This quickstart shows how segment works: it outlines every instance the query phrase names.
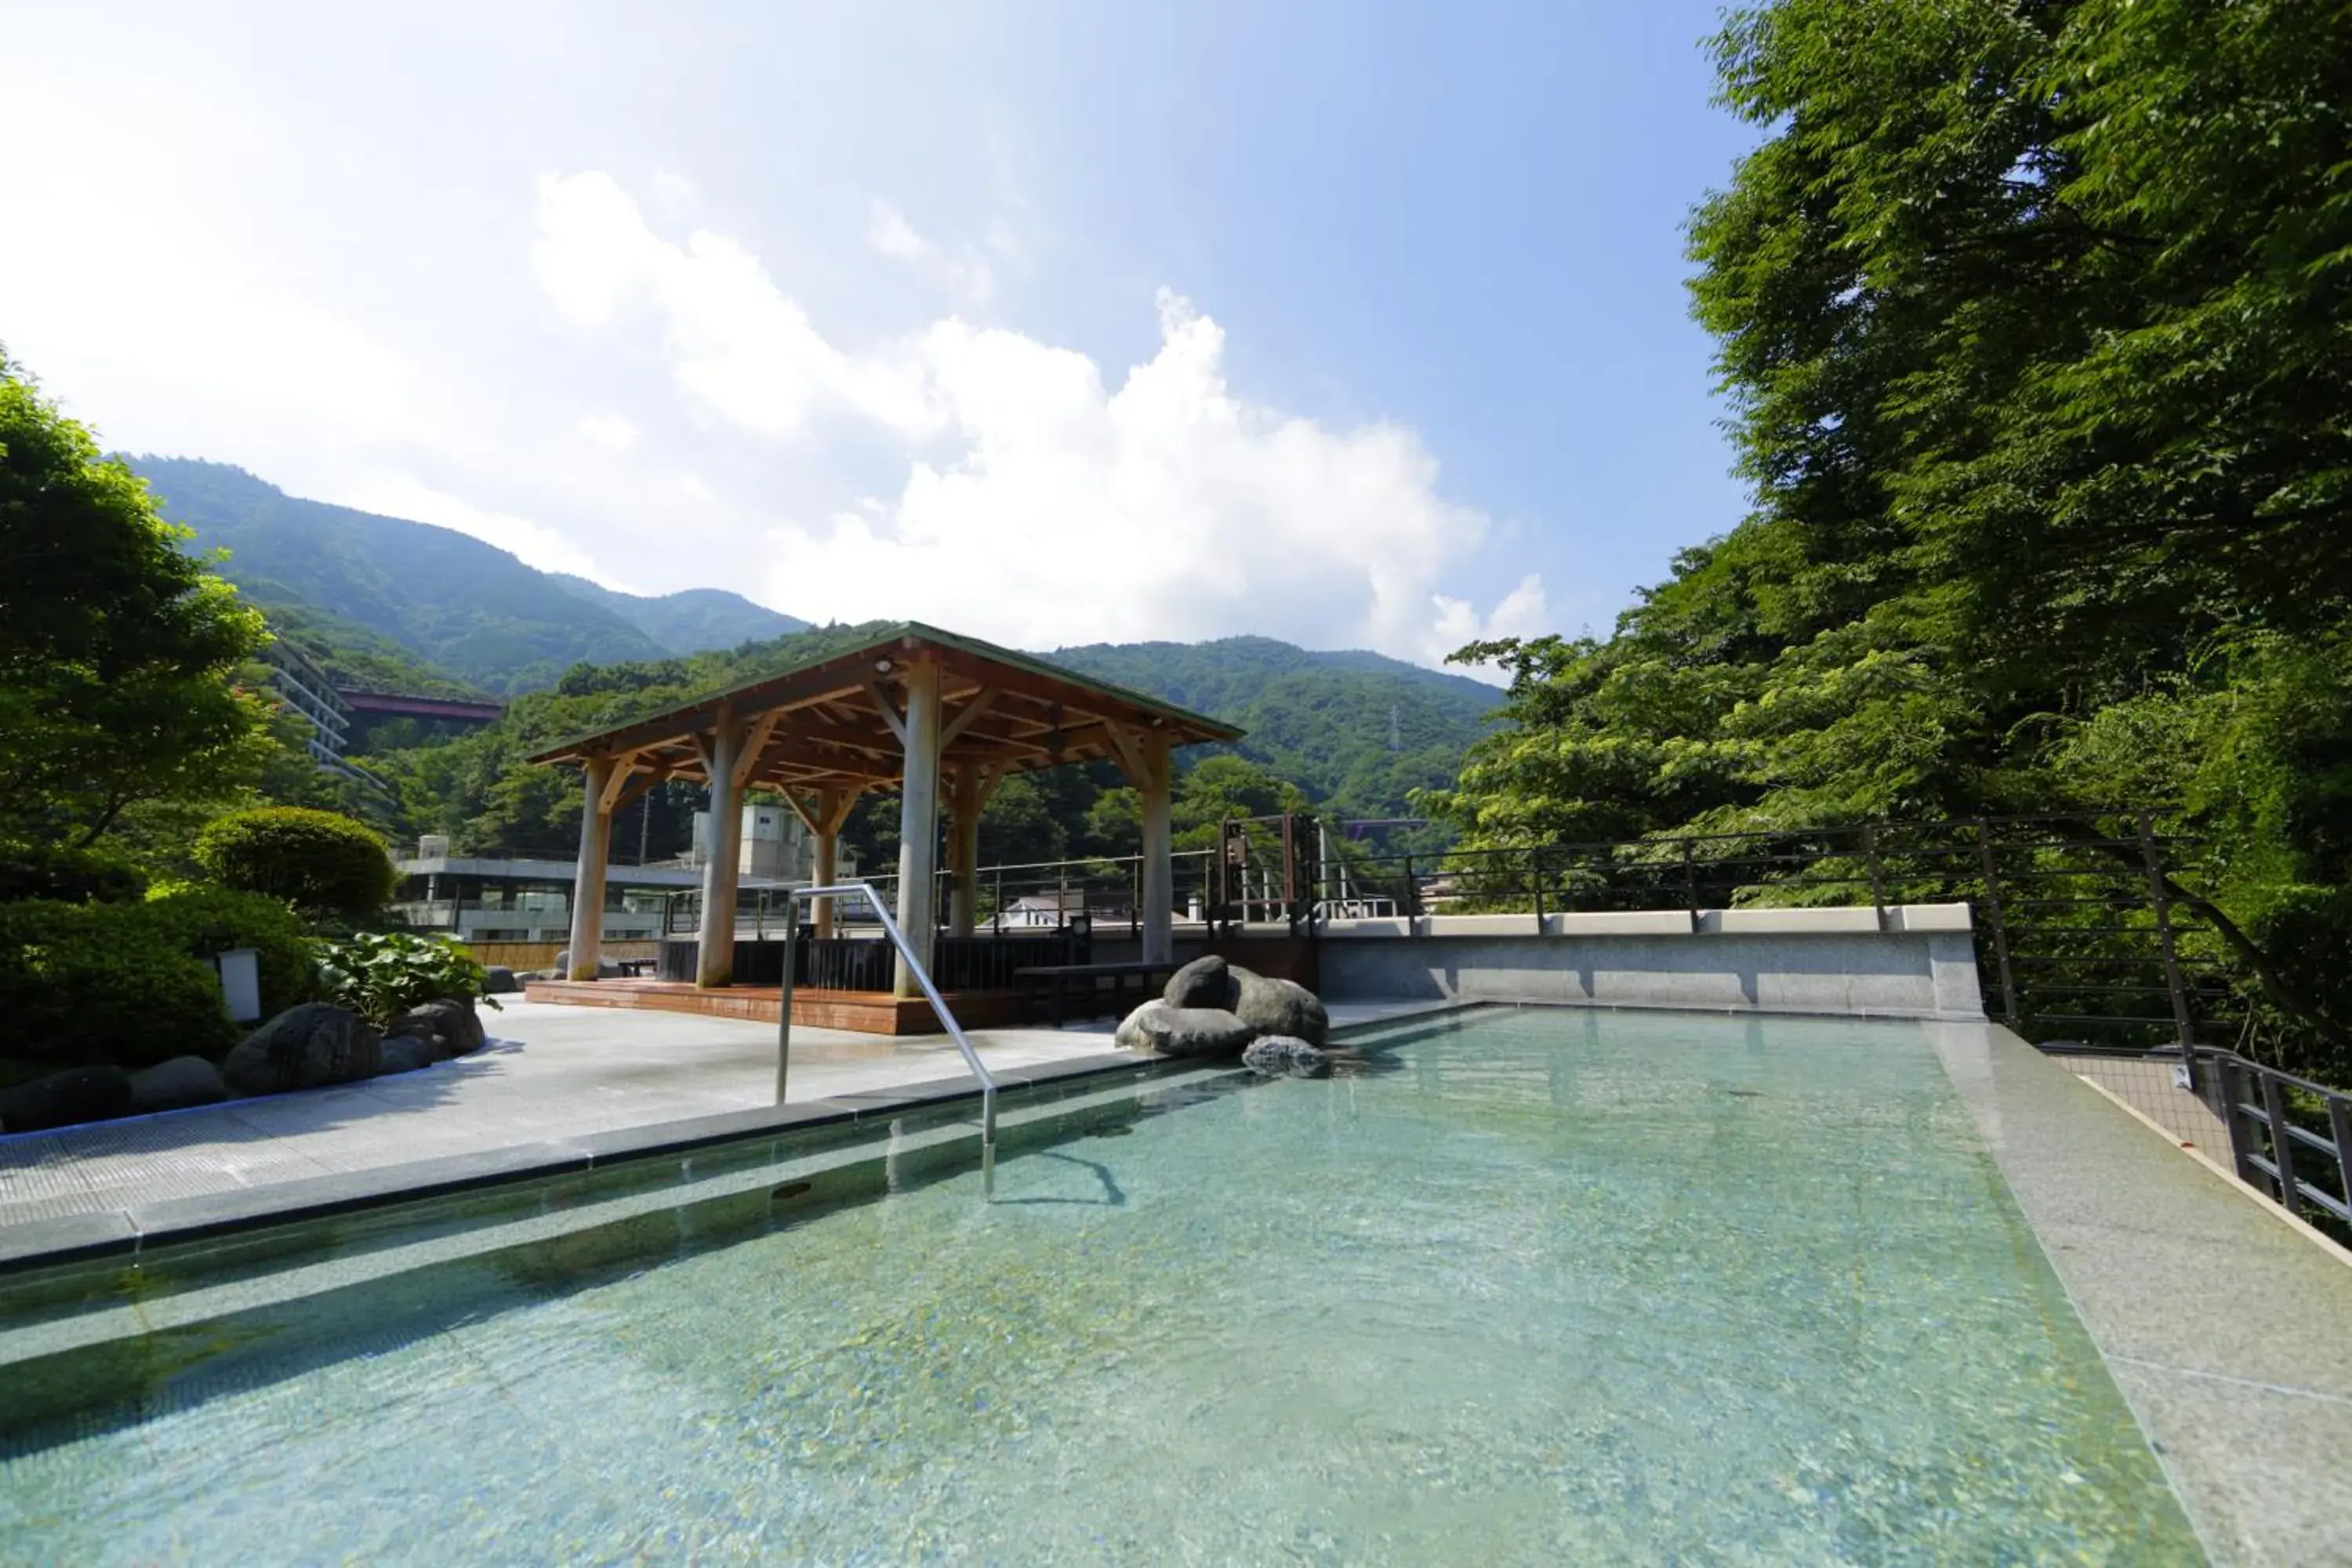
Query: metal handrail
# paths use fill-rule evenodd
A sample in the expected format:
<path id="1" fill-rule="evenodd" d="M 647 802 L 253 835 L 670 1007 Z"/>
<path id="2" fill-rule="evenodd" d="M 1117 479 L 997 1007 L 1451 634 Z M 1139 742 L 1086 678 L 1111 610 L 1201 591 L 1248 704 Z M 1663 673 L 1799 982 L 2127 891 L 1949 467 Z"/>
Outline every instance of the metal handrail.
<path id="1" fill-rule="evenodd" d="M 2288 1212 L 2298 1215 L 2306 1203 L 2345 1225 L 2352 1225 L 2352 1094 L 2252 1060 L 2232 1050 L 2194 1046 L 2186 1053 L 2218 1068 L 2210 1104 L 2225 1121 L 2235 1170 L 2241 1180 L 2258 1189 L 2267 1188 Z M 2321 1100 L 2330 1125 L 2325 1134 L 2301 1126 L 2291 1119 L 2284 1090 L 2291 1088 Z M 2338 1190 L 2333 1194 L 2295 1165 L 2294 1151 L 2299 1142 L 2334 1165 Z M 2256 1143 L 2248 1124 L 2266 1134 L 2267 1150 Z M 2249 1079 L 2258 1100 L 2246 1099 Z"/>
<path id="2" fill-rule="evenodd" d="M 798 904 L 803 898 L 858 897 L 865 899 L 982 1089 L 982 1170 L 984 1200 L 992 1200 L 995 1144 L 997 1082 L 978 1056 L 918 956 L 870 882 L 856 881 L 788 889 L 785 902 L 786 931 L 781 985 L 775 1102 L 784 1104 L 787 1081 L 795 952 L 799 931 Z"/>

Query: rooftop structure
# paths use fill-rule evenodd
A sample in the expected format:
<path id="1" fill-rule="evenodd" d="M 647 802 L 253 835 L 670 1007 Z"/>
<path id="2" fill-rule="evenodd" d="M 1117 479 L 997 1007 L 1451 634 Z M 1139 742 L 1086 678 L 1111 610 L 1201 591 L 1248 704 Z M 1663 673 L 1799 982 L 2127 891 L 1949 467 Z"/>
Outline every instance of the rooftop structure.
<path id="1" fill-rule="evenodd" d="M 533 756 L 534 763 L 578 764 L 586 777 L 577 884 L 601 897 L 612 812 L 662 780 L 690 779 L 709 784 L 714 837 L 705 869 L 697 983 L 712 987 L 730 983 L 741 793 L 753 785 L 776 792 L 803 821 L 815 844 L 814 878 L 826 883 L 836 875 L 838 831 L 865 791 L 898 786 L 902 795 L 898 919 L 921 961 L 928 962 L 937 920 L 933 892 L 939 816 L 952 821 L 950 932 L 969 936 L 974 928 L 978 819 L 996 784 L 1010 774 L 1087 760 L 1115 761 L 1139 790 L 1143 801 L 1142 942 L 1147 959 L 1172 953 L 1171 755 L 1178 745 L 1239 739 L 1236 728 L 1118 687 L 1089 679 L 1031 657 L 915 623 L 903 623 L 855 650 L 815 658 L 655 714 L 564 742 Z M 595 922 L 574 921 L 572 976 L 595 975 Z M 823 900 L 814 913 L 820 935 L 831 934 L 833 913 Z M 913 994 L 912 975 L 898 963 L 896 992 Z"/>

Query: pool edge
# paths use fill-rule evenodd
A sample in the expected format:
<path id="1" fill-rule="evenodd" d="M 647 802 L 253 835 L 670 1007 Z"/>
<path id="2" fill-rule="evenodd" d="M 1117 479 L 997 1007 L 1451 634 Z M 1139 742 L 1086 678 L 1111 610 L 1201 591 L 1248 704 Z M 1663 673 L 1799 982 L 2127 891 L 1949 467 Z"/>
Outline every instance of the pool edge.
<path id="1" fill-rule="evenodd" d="M 2352 1559 L 2352 1522 L 2335 1503 L 2352 1458 L 2352 1368 L 2342 1350 L 2352 1339 L 2352 1276 L 2337 1259 L 2256 1211 L 2260 1201 L 2231 1179 L 2155 1138 L 2114 1102 L 1997 1023 L 1925 1023 L 1933 1048 L 2040 1247 L 2216 1565 Z"/>
<path id="2" fill-rule="evenodd" d="M 297 1224 L 464 1193 L 578 1173 L 631 1161 L 659 1158 L 771 1135 L 891 1118 L 980 1099 L 981 1085 L 966 1073 L 893 1089 L 651 1123 L 572 1138 L 524 1142 L 496 1148 L 214 1194 L 128 1205 L 0 1228 L 0 1278 L 268 1226 Z M 1009 1091 L 1125 1072 L 1146 1077 L 1166 1067 L 1198 1067 L 1185 1058 L 1150 1058 L 1119 1051 L 997 1072 L 999 1089 Z"/>

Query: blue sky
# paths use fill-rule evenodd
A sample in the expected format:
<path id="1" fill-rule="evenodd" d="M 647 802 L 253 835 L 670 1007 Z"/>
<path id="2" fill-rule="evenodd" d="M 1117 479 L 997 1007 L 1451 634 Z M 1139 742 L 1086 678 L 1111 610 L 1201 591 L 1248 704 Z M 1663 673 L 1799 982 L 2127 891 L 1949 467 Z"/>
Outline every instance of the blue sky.
<path id="1" fill-rule="evenodd" d="M 721 584 L 814 619 L 903 613 L 1024 644 L 1253 632 L 1433 660 L 1468 634 L 1604 626 L 1678 548 L 1727 529 L 1740 515 L 1704 337 L 1687 317 L 1681 224 L 1752 137 L 1709 104 L 1712 5 L 1069 5 L 850 6 L 292 6 L 13 7 L 0 24 L 0 94 L 46 133 L 0 150 L 0 204 L 23 216 L 0 259 L 0 339 L 112 446 L 237 461 L 293 491 L 465 528 L 534 561 L 644 592 Z"/>

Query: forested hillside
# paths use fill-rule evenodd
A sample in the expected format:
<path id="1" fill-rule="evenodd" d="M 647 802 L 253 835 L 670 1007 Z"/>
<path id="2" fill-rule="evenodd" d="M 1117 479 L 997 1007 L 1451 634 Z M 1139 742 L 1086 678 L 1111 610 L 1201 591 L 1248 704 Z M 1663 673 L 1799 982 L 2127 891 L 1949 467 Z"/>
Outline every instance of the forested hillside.
<path id="1" fill-rule="evenodd" d="M 1718 341 L 1755 510 L 1726 537 L 1688 552 L 1605 641 L 1506 641 L 1475 650 L 1516 668 L 1506 728 L 1475 748 L 1459 786 L 1425 797 L 1476 843 L 1503 845 L 1722 827 L 2144 805 L 2208 843 L 2220 900 L 2292 984 L 2264 987 L 2253 1047 L 2312 1062 L 2352 1063 L 2352 46 L 2342 6 L 2286 0 L 2006 5 L 1918 0 L 1790 0 L 1734 17 L 1717 45 L 1725 98 L 1766 138 L 1693 224 L 1698 314 Z"/>
<path id="2" fill-rule="evenodd" d="M 577 579 L 540 572 L 504 551 L 457 531 L 292 497 L 239 468 L 200 460 L 143 457 L 129 460 L 155 490 L 165 516 L 195 531 L 195 547 L 230 552 L 220 571 L 264 608 L 289 606 L 371 631 L 486 691 L 507 693 L 545 687 L 579 661 L 618 662 L 724 646 L 804 625 L 721 590 L 706 589 L 657 598 L 614 594 Z"/>
<path id="3" fill-rule="evenodd" d="M 614 612 L 640 630 L 669 655 L 681 656 L 705 650 L 727 648 L 810 628 L 811 623 L 774 612 L 725 589 L 699 588 L 651 596 L 622 593 L 574 575 L 552 573 L 551 579 L 582 598 Z"/>
<path id="4" fill-rule="evenodd" d="M 1313 806 L 1337 816 L 1395 816 L 1407 809 L 1406 788 L 1430 778 L 1452 778 L 1454 764 L 1500 694 L 1474 681 L 1362 654 L 1319 655 L 1265 638 L 1241 638 L 1201 645 L 1101 645 L 1040 655 L 1075 670 L 1242 724 L 1252 731 L 1236 750 L 1255 772 L 1224 775 L 1226 786 L 1252 793 L 1253 810 Z M 385 752 L 363 760 L 399 791 L 398 833 L 445 832 L 469 851 L 570 855 L 576 843 L 578 808 L 572 777 L 523 762 L 531 752 L 569 734 L 606 726 L 878 635 L 879 624 L 818 628 L 720 653 L 572 668 L 551 689 L 515 697 L 499 724 L 434 745 Z M 1035 859 L 1116 850 L 1122 840 L 1123 780 L 1108 766 L 1065 769 L 1007 783 L 992 804 L 987 842 L 990 854 Z M 656 858 L 682 851 L 702 792 L 683 786 L 649 795 L 636 820 L 646 854 Z M 852 842 L 870 855 L 895 842 L 888 803 L 867 810 L 854 826 Z M 1204 747 L 1186 755 L 1194 767 L 1216 749 Z M 1402 747 L 1390 748 L 1391 716 Z"/>
<path id="5" fill-rule="evenodd" d="M 284 599 L 269 601 L 265 613 L 270 633 L 290 643 L 327 671 L 338 686 L 359 689 L 478 700 L 488 696 L 482 689 L 426 660 L 390 638 L 363 626 L 304 604 Z"/>
<path id="6" fill-rule="evenodd" d="M 1361 651 L 1314 652 L 1265 637 L 1243 637 L 1196 644 L 1091 645 L 1055 650 L 1043 656 L 1073 669 L 1238 724 L 1248 731 L 1237 751 L 1300 785 L 1336 812 L 1351 816 L 1391 816 L 1404 812 L 1411 790 L 1451 784 L 1465 747 L 1481 734 L 1502 693 L 1492 686 Z"/>

